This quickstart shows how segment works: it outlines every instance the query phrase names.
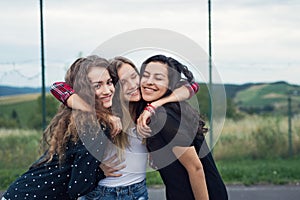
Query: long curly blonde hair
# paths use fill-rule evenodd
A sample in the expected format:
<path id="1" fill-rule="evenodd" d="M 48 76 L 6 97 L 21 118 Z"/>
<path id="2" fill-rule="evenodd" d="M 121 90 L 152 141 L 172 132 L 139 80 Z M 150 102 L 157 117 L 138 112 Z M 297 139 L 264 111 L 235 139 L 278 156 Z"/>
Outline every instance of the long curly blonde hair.
<path id="1" fill-rule="evenodd" d="M 93 108 L 95 108 L 95 115 L 85 112 L 77 110 L 73 110 L 62 104 L 59 108 L 57 113 L 51 121 L 43 134 L 42 145 L 42 149 L 46 152 L 46 156 L 40 163 L 51 161 L 54 155 L 57 155 L 61 164 L 65 157 L 66 145 L 70 142 L 76 143 L 79 139 L 79 135 L 78 133 L 83 131 L 92 134 L 98 134 L 94 127 L 100 127 L 99 124 L 104 124 L 109 128 L 113 127 L 107 116 L 111 114 L 110 110 L 105 108 L 97 101 L 95 101 L 95 91 L 88 77 L 88 74 L 91 67 L 101 67 L 108 68 L 109 62 L 105 59 L 94 55 L 83 58 L 79 58 L 71 65 L 66 74 L 65 78 L 65 82 L 75 89 L 76 93 Z M 78 130 L 80 129 L 86 129 L 84 130 Z M 89 131 L 93 130 L 93 132 Z"/>

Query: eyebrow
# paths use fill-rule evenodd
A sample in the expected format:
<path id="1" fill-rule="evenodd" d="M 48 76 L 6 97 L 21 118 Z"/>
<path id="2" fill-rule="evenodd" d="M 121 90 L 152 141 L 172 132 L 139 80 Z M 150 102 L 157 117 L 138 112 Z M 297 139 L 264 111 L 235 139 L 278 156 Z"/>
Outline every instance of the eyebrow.
<path id="1" fill-rule="evenodd" d="M 104 83 L 102 82 L 104 81 L 95 81 L 97 82 L 92 82 L 92 84 Z"/>
<path id="2" fill-rule="evenodd" d="M 129 77 L 132 77 L 134 75 L 139 75 L 135 73 L 137 72 L 132 72 L 132 73 L 124 76 L 119 80 L 125 80 Z"/>
<path id="3" fill-rule="evenodd" d="M 106 82 L 112 80 L 112 78 L 110 78 L 104 81 L 99 81 L 101 80 L 97 81 L 91 83 L 93 84 Z"/>
<path id="4" fill-rule="evenodd" d="M 154 73 L 155 76 L 160 75 L 165 77 L 166 75 L 162 73 Z M 143 72 L 146 73 L 150 74 L 150 72 L 146 71 Z"/>

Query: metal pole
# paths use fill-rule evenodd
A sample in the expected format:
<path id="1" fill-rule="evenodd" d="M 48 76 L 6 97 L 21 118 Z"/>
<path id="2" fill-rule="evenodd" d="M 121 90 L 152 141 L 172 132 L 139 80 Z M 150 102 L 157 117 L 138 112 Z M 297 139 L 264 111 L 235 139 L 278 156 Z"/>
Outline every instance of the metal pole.
<path id="1" fill-rule="evenodd" d="M 209 114 L 210 120 L 210 134 L 209 132 L 210 138 L 210 147 L 212 154 L 213 152 L 213 148 L 212 150 L 213 144 L 213 115 L 212 98 L 212 58 L 211 41 L 211 2 L 212 1 L 208 0 L 208 11 L 209 21 L 208 25 L 209 31 L 209 91 L 210 101 L 209 105 L 210 115 Z"/>
<path id="2" fill-rule="evenodd" d="M 291 96 L 292 95 L 288 94 L 288 139 L 289 149 L 288 147 L 289 151 L 289 156 L 292 156 L 293 154 L 292 139 L 292 116 L 291 101 Z"/>
<path id="3" fill-rule="evenodd" d="M 44 56 L 44 40 L 43 23 L 43 2 L 44 1 L 40 0 L 40 24 L 41 42 L 41 62 L 42 80 L 42 127 L 44 131 L 46 127 L 46 110 L 45 93 L 45 73 Z"/>

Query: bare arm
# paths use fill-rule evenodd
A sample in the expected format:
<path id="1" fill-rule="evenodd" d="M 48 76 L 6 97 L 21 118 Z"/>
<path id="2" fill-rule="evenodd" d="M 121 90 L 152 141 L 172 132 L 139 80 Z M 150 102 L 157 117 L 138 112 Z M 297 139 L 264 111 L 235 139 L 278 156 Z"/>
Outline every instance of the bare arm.
<path id="1" fill-rule="evenodd" d="M 153 106 L 158 107 L 163 105 L 167 103 L 173 102 L 177 102 L 182 101 L 189 99 L 192 94 L 191 95 L 191 90 L 186 87 L 188 86 L 182 85 L 181 87 L 177 88 L 168 96 L 158 100 L 151 103 Z"/>
<path id="2" fill-rule="evenodd" d="M 172 149 L 174 153 L 181 163 L 186 169 L 188 173 L 190 181 L 194 196 L 196 200 L 209 200 L 207 188 L 204 171 L 202 164 L 193 146 L 189 147 L 181 147 L 177 146 Z"/>
<path id="3" fill-rule="evenodd" d="M 198 91 L 199 87 L 197 83 L 193 83 L 196 85 L 194 87 L 188 83 L 189 84 L 182 85 L 181 87 L 177 88 L 168 96 L 161 99 L 155 101 L 151 103 L 152 106 L 156 108 L 170 102 L 177 102 L 186 100 L 196 93 Z M 137 130 L 139 134 L 143 137 L 149 137 L 151 132 L 151 130 L 147 124 L 148 120 L 151 116 L 153 114 L 146 110 L 139 116 L 139 117 L 137 120 Z M 196 87 L 196 89 L 193 88 Z"/>
<path id="4" fill-rule="evenodd" d="M 92 110 L 90 106 L 78 95 L 75 93 L 73 94 L 68 98 L 66 103 L 68 107 L 72 108 L 73 109 L 78 109 L 84 111 L 90 112 Z"/>
<path id="5" fill-rule="evenodd" d="M 86 112 L 90 112 L 93 110 L 92 109 L 89 104 L 86 103 L 79 95 L 75 93 L 74 89 L 66 83 L 64 82 L 55 82 L 51 87 L 50 91 L 55 98 L 67 106 L 73 109 L 76 109 L 81 110 Z M 120 118 L 112 115 L 107 116 L 112 125 L 111 134 L 112 137 L 115 137 L 122 129 L 122 124 Z"/>
<path id="6" fill-rule="evenodd" d="M 66 103 L 68 107 L 72 108 L 73 109 L 78 109 L 84 111 L 91 112 L 92 110 L 90 106 L 78 95 L 75 93 L 68 98 Z M 112 115 L 109 115 L 107 116 L 112 125 L 112 128 L 110 133 L 112 137 L 115 137 L 117 134 L 121 132 L 122 128 L 122 124 L 120 118 L 116 116 Z"/>

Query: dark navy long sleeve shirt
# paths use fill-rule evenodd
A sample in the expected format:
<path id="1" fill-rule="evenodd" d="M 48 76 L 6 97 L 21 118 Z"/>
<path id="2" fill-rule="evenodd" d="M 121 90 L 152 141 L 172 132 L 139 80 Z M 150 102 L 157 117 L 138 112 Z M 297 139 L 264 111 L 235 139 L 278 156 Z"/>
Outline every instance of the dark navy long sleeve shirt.
<path id="1" fill-rule="evenodd" d="M 46 162 L 40 165 L 32 165 L 27 172 L 22 175 L 11 184 L 3 196 L 8 200 L 38 199 L 59 199 L 68 200 L 75 199 L 93 190 L 97 185 L 99 180 L 105 176 L 99 167 L 100 161 L 93 156 L 80 139 L 78 142 L 74 143 L 70 141 L 66 148 L 65 157 L 64 161 L 60 164 L 56 154 L 50 162 Z M 102 152 L 104 143 L 98 145 L 93 151 L 96 152 Z M 46 156 L 44 155 L 39 160 Z"/>

